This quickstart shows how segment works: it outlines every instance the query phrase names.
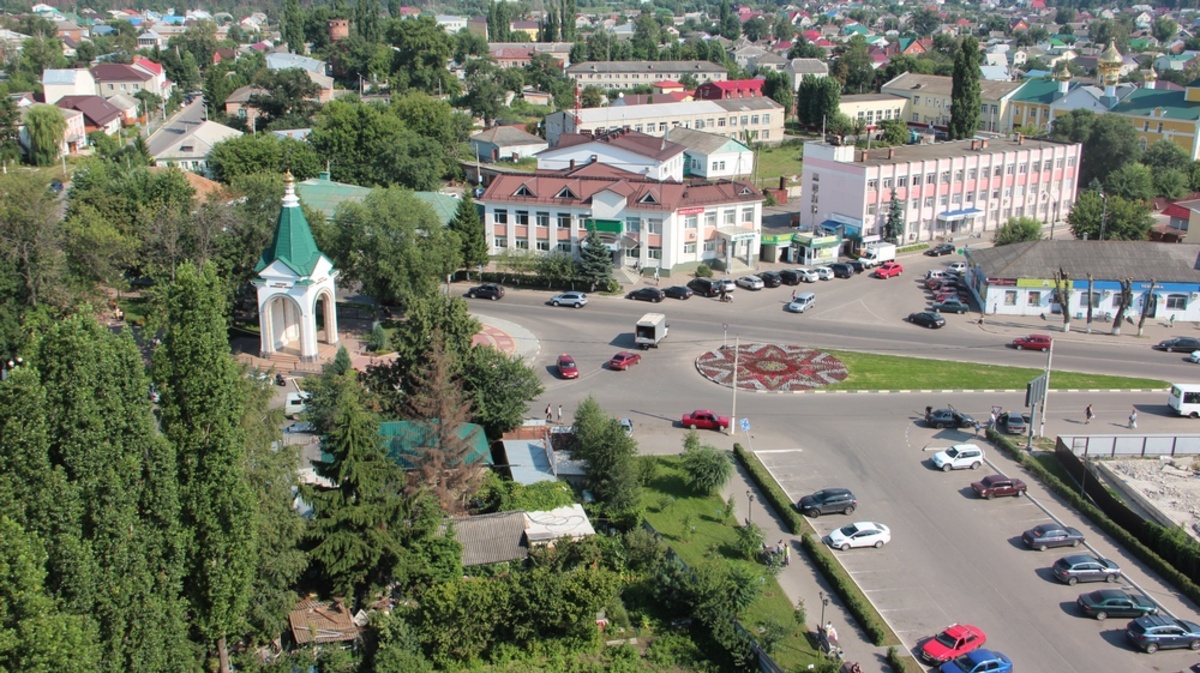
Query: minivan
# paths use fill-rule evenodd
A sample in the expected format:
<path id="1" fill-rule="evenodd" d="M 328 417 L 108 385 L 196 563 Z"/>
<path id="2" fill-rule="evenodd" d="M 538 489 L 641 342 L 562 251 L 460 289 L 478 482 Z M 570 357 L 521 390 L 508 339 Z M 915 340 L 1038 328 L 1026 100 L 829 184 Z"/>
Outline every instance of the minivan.
<path id="1" fill-rule="evenodd" d="M 853 267 L 849 264 L 840 262 L 831 264 L 830 267 L 833 271 L 835 277 L 840 278 L 850 278 L 856 273 Z"/>
<path id="2" fill-rule="evenodd" d="M 713 297 L 719 294 L 721 286 L 718 281 L 707 278 L 695 278 L 687 283 L 687 287 L 691 289 L 696 294 L 705 297 Z"/>
<path id="3" fill-rule="evenodd" d="M 287 418 L 296 418 L 306 410 L 306 403 L 311 397 L 310 393 L 302 392 L 289 393 L 287 396 L 284 411 Z"/>
<path id="4" fill-rule="evenodd" d="M 790 303 L 785 305 L 785 309 L 790 312 L 803 313 L 815 303 L 815 295 L 811 292 L 799 293 Z"/>

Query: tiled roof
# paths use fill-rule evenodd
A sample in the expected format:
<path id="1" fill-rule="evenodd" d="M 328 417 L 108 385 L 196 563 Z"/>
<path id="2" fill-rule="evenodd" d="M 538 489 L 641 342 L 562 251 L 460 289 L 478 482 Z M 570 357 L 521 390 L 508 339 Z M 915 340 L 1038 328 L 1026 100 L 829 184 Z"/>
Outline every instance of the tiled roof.
<path id="1" fill-rule="evenodd" d="M 95 126 L 104 126 L 123 115 L 121 110 L 98 95 L 72 95 L 60 98 L 55 104 L 58 108 L 78 110 L 83 113 L 86 121 Z"/>
<path id="2" fill-rule="evenodd" d="M 1091 273 L 1104 279 L 1131 278 L 1144 281 L 1152 278 L 1161 282 L 1200 283 L 1200 245 L 1133 241 L 1084 241 L 1055 239 L 1024 242 L 970 251 L 970 257 L 988 278 L 1016 278 L 1049 279 L 1060 267 L 1074 279 L 1084 278 Z"/>
<path id="3" fill-rule="evenodd" d="M 92 67 L 91 71 L 95 79 L 99 82 L 126 82 L 131 81 L 146 82 L 153 78 L 152 74 L 129 65 L 121 64 L 99 64 Z"/>
<path id="4" fill-rule="evenodd" d="M 627 129 L 618 129 L 597 135 L 566 133 L 560 135 L 558 144 L 553 150 L 591 143 L 599 143 L 623 149 L 629 152 L 658 161 L 663 161 L 683 153 L 684 146 L 671 142 L 666 139 Z"/>
<path id="5" fill-rule="evenodd" d="M 674 127 L 665 135 L 668 139 L 683 146 L 688 150 L 701 154 L 711 154 L 721 150 L 726 144 L 733 143 L 742 147 L 740 151 L 750 151 L 747 147 L 736 139 L 683 127 Z"/>
<path id="6" fill-rule="evenodd" d="M 304 599 L 299 602 L 289 614 L 289 621 L 293 637 L 297 644 L 324 643 L 355 641 L 358 636 L 358 628 L 345 605 L 318 601 L 311 599 Z"/>

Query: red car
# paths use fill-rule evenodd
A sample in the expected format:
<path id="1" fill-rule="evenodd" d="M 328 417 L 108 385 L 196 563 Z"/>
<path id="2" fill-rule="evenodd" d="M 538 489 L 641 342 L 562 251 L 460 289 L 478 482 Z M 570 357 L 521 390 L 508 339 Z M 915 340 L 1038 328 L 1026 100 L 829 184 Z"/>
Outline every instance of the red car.
<path id="1" fill-rule="evenodd" d="M 697 410 L 689 414 L 685 414 L 682 418 L 682 425 L 687 428 L 694 429 L 705 429 L 722 430 L 728 428 L 730 424 L 730 417 L 726 416 L 720 416 L 710 410 Z"/>
<path id="2" fill-rule="evenodd" d="M 971 484 L 972 488 L 979 497 L 989 499 L 1000 496 L 1008 496 L 1017 497 L 1026 492 L 1027 486 L 1022 480 L 1008 477 L 1003 475 L 990 475 L 979 481 Z"/>
<path id="3" fill-rule="evenodd" d="M 640 362 L 641 355 L 631 352 L 623 351 L 617 353 L 609 360 L 609 369 L 624 371 L 629 367 Z"/>
<path id="4" fill-rule="evenodd" d="M 558 357 L 557 364 L 558 371 L 561 377 L 565 379 L 573 379 L 579 377 L 579 370 L 573 358 L 567 354 L 563 354 Z"/>
<path id="5" fill-rule="evenodd" d="M 901 275 L 903 271 L 903 268 L 901 264 L 894 262 L 887 262 L 883 264 L 876 270 L 874 275 L 878 278 L 888 278 Z"/>
<path id="6" fill-rule="evenodd" d="M 1041 334 L 1033 334 L 1015 339 L 1012 343 L 1013 347 L 1018 350 L 1028 349 L 1033 350 L 1047 351 L 1051 346 L 1052 340 L 1050 336 Z"/>
<path id="7" fill-rule="evenodd" d="M 986 634 L 978 628 L 970 625 L 953 624 L 936 636 L 924 642 L 921 647 L 920 653 L 922 660 L 933 665 L 938 665 L 981 647 L 986 643 Z"/>

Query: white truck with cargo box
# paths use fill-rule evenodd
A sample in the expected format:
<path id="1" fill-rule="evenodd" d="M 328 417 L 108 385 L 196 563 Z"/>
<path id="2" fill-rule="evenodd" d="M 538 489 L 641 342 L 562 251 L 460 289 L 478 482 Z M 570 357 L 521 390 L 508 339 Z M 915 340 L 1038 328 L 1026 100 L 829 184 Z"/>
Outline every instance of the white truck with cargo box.
<path id="1" fill-rule="evenodd" d="M 667 336 L 669 328 L 664 314 L 658 313 L 647 313 L 638 320 L 635 327 L 635 344 L 644 350 L 652 347 L 657 348 L 660 341 Z"/>
<path id="2" fill-rule="evenodd" d="M 878 266 L 883 263 L 896 260 L 896 245 L 891 243 L 878 242 L 868 244 L 861 254 L 859 258 L 867 268 Z"/>

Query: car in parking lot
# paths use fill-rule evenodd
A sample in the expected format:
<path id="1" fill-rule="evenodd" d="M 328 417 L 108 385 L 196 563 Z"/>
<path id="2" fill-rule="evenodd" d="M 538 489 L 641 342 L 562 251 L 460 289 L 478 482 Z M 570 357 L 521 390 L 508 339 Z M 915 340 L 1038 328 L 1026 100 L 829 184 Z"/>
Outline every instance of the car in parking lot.
<path id="1" fill-rule="evenodd" d="M 935 453 L 931 460 L 935 468 L 944 471 L 963 469 L 977 469 L 983 464 L 984 454 L 981 448 L 974 444 L 959 444 Z"/>
<path id="2" fill-rule="evenodd" d="M 976 626 L 962 624 L 952 624 L 940 633 L 921 644 L 920 651 L 920 659 L 930 665 L 940 664 L 982 647 L 986 642 L 987 638 L 985 633 Z"/>
<path id="3" fill-rule="evenodd" d="M 903 266 L 896 262 L 886 262 L 875 270 L 873 275 L 878 278 L 885 279 L 901 275 L 903 272 Z"/>
<path id="4" fill-rule="evenodd" d="M 692 289 L 684 286 L 670 286 L 663 290 L 664 296 L 681 300 L 685 300 L 691 297 L 694 293 Z"/>
<path id="5" fill-rule="evenodd" d="M 762 290 L 765 286 L 763 280 L 757 276 L 752 275 L 738 278 L 736 282 L 737 286 L 740 287 L 752 290 Z"/>
<path id="6" fill-rule="evenodd" d="M 829 267 L 833 272 L 835 277 L 840 278 L 849 278 L 858 273 L 851 264 L 839 262 L 837 263 L 830 264 Z"/>
<path id="7" fill-rule="evenodd" d="M 1013 665 L 1010 659 L 1005 655 L 999 652 L 981 648 L 960 656 L 945 663 L 938 669 L 939 673 L 1011 673 Z"/>
<path id="8" fill-rule="evenodd" d="M 1162 341 L 1155 346 L 1154 349 L 1170 352 L 1191 352 L 1200 349 L 1200 339 L 1191 337 L 1177 337 Z"/>
<path id="9" fill-rule="evenodd" d="M 728 277 L 724 277 L 716 280 L 715 281 L 718 292 L 723 288 L 726 293 L 734 292 L 738 286 L 734 279 Z"/>
<path id="10" fill-rule="evenodd" d="M 1012 343 L 1013 347 L 1018 350 L 1033 350 L 1046 351 L 1051 347 L 1052 339 L 1049 335 L 1039 334 L 1031 334 L 1025 336 L 1016 338 Z"/>
<path id="11" fill-rule="evenodd" d="M 937 301 L 931 304 L 931 310 L 941 313 L 951 313 L 964 314 L 969 311 L 969 306 L 957 298 L 957 293 L 954 296 Z"/>
<path id="12" fill-rule="evenodd" d="M 1158 614 L 1159 607 L 1152 599 L 1140 594 L 1133 594 L 1119 589 L 1104 589 L 1082 594 L 1077 598 L 1077 604 L 1083 615 L 1102 621 L 1110 616 L 1135 618 Z"/>
<path id="13" fill-rule="evenodd" d="M 842 527 L 830 533 L 826 538 L 827 544 L 832 548 L 844 551 L 852 548 L 867 547 L 881 548 L 891 540 L 890 528 L 880 523 L 872 522 L 857 522 Z"/>
<path id="14" fill-rule="evenodd" d="M 1041 524 L 1024 532 L 1022 536 L 1022 541 L 1028 548 L 1044 552 L 1047 548 L 1068 546 L 1077 547 L 1084 542 L 1084 534 L 1074 527 L 1068 527 L 1055 523 L 1049 524 Z"/>
<path id="15" fill-rule="evenodd" d="M 935 257 L 953 254 L 956 250 L 953 244 L 944 243 L 931 247 L 924 252 L 925 255 Z"/>
<path id="16" fill-rule="evenodd" d="M 642 301 L 648 301 L 656 303 L 661 301 L 666 296 L 664 291 L 658 289 L 653 287 L 643 287 L 634 290 L 627 294 L 627 298 Z"/>
<path id="17" fill-rule="evenodd" d="M 1161 649 L 1185 649 L 1200 650 L 1200 626 L 1192 622 L 1168 617 L 1164 615 L 1153 615 L 1136 618 L 1127 625 L 1126 633 L 1129 640 L 1135 647 L 1151 654 Z"/>
<path id="18" fill-rule="evenodd" d="M 622 351 L 615 354 L 609 361 L 609 368 L 614 370 L 623 371 L 629 367 L 640 362 L 641 354 L 626 351 Z"/>
<path id="19" fill-rule="evenodd" d="M 813 268 L 813 270 L 818 276 L 819 280 L 830 280 L 834 278 L 834 273 L 831 267 L 827 266 L 818 266 Z"/>
<path id="20" fill-rule="evenodd" d="M 782 283 L 780 275 L 773 271 L 766 271 L 758 274 L 758 277 L 762 280 L 764 287 L 769 288 L 779 287 Z"/>
<path id="21" fill-rule="evenodd" d="M 550 299 L 551 305 L 556 307 L 564 305 L 573 307 L 578 309 L 588 304 L 586 293 L 573 291 L 556 295 Z"/>
<path id="22" fill-rule="evenodd" d="M 965 274 L 967 267 L 966 263 L 960 261 L 958 262 L 954 262 L 949 264 L 947 269 L 958 274 Z"/>
<path id="23" fill-rule="evenodd" d="M 567 354 L 561 354 L 557 360 L 556 367 L 561 377 L 565 379 L 573 379 L 579 377 L 579 370 L 573 357 Z"/>
<path id="24" fill-rule="evenodd" d="M 997 428 L 1001 431 L 1007 434 L 1018 435 L 1023 435 L 1027 433 L 1030 420 L 1029 414 L 1005 411 L 997 416 Z"/>
<path id="25" fill-rule="evenodd" d="M 800 267 L 793 270 L 800 280 L 801 282 L 812 283 L 818 282 L 820 278 L 819 274 L 813 269 L 805 267 Z"/>
<path id="26" fill-rule="evenodd" d="M 479 298 L 497 300 L 503 297 L 505 293 L 504 289 L 501 285 L 494 283 L 485 283 L 478 286 L 469 288 L 466 294 L 467 298 Z"/>
<path id="27" fill-rule="evenodd" d="M 934 410 L 927 410 L 925 421 L 928 426 L 940 429 L 948 427 L 957 428 L 973 427 L 976 419 L 953 408 L 943 408 Z"/>
<path id="28" fill-rule="evenodd" d="M 693 291 L 697 295 L 704 297 L 712 297 L 717 296 L 720 292 L 720 285 L 712 279 L 706 278 L 695 278 L 687 283 L 687 287 Z"/>
<path id="29" fill-rule="evenodd" d="M 988 499 L 1007 496 L 1018 497 L 1027 490 L 1027 486 L 1022 480 L 997 474 L 987 476 L 978 482 L 974 482 L 970 485 L 978 497 Z"/>
<path id="30" fill-rule="evenodd" d="M 1112 582 L 1117 580 L 1122 576 L 1119 568 L 1113 561 L 1088 554 L 1074 554 L 1059 559 L 1053 564 L 1051 571 L 1055 578 L 1068 585 L 1074 585 L 1079 582 L 1090 582 L 1101 581 Z"/>
<path id="31" fill-rule="evenodd" d="M 830 488 L 818 491 L 810 495 L 803 496 L 797 503 L 797 509 L 810 518 L 815 518 L 823 514 L 838 513 L 849 515 L 855 511 L 857 504 L 857 499 L 849 489 L 841 488 Z"/>
<path id="32" fill-rule="evenodd" d="M 721 416 L 710 410 L 697 410 L 688 414 L 684 414 L 681 423 L 685 428 L 694 429 L 705 429 L 722 430 L 728 428 L 730 424 L 730 417 L 726 416 Z"/>
<path id="33" fill-rule="evenodd" d="M 919 311 L 916 313 L 908 313 L 908 320 L 910 323 L 931 329 L 940 329 L 946 326 L 946 319 L 939 314 L 932 311 Z"/>

